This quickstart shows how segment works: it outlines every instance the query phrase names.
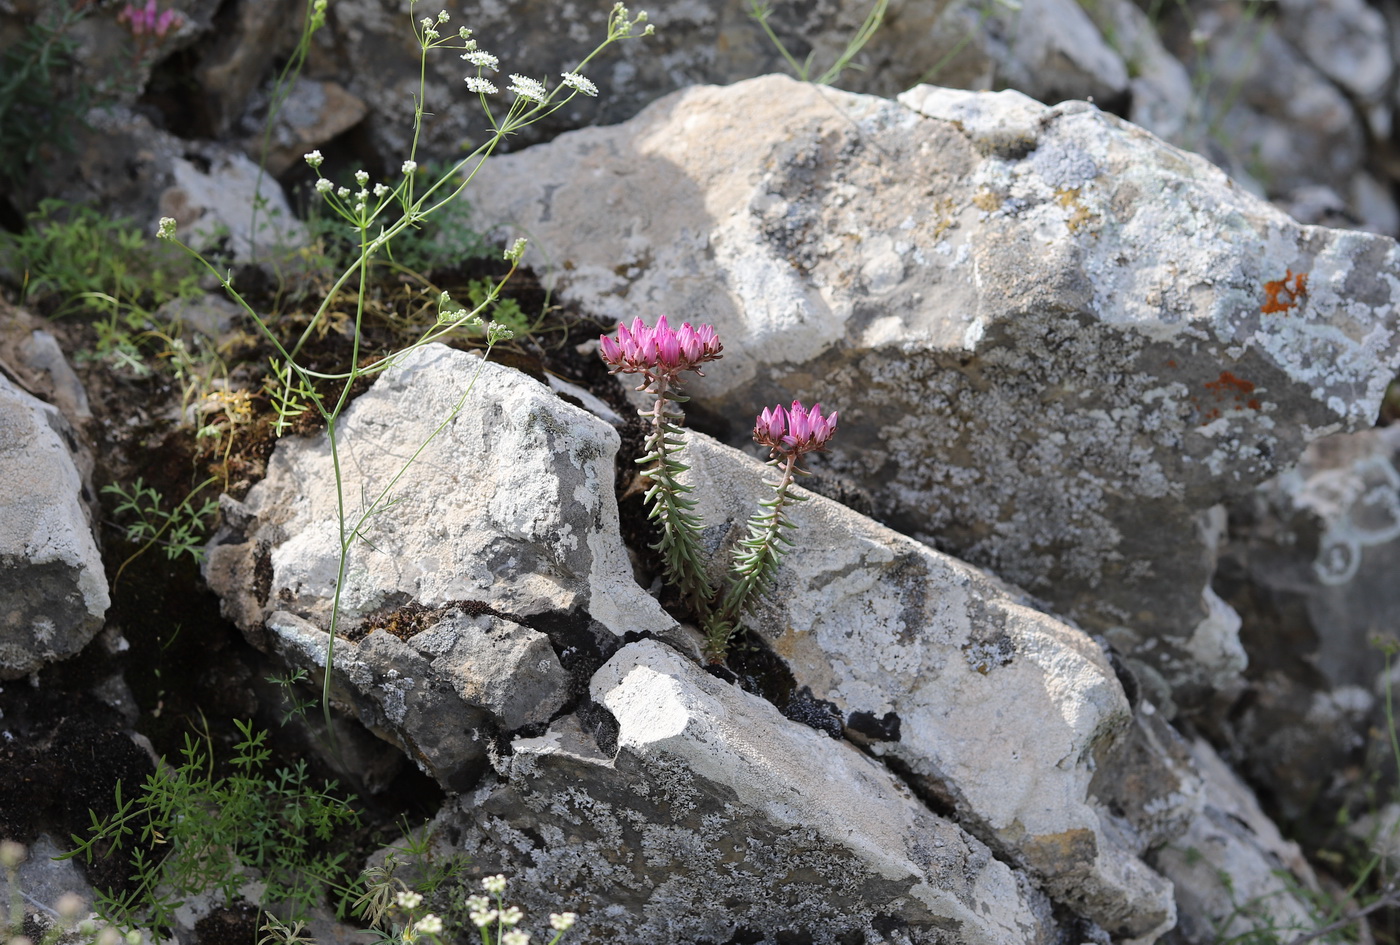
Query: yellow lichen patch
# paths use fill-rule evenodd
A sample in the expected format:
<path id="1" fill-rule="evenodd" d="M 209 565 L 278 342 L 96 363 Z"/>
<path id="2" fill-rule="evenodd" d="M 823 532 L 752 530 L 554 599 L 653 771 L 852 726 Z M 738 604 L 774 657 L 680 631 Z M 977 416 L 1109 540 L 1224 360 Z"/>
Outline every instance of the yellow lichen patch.
<path id="1" fill-rule="evenodd" d="M 1029 837 L 1021 844 L 1031 861 L 1043 867 L 1047 864 L 1078 864 L 1092 861 L 1097 854 L 1097 839 L 1092 831 L 1085 829 L 1073 829 L 1062 832 Z"/>
<path id="2" fill-rule="evenodd" d="M 809 634 L 789 626 L 772 643 L 774 650 L 784 659 L 790 661 L 796 657 L 800 641 Z"/>
<path id="3" fill-rule="evenodd" d="M 1003 196 L 983 186 L 972 198 L 973 205 L 982 210 L 989 213 L 999 210 L 1003 201 Z"/>
<path id="4" fill-rule="evenodd" d="M 1077 233 L 1090 224 L 1098 221 L 1099 216 L 1088 209 L 1080 199 L 1081 188 L 1060 187 L 1056 191 L 1056 196 L 1059 204 L 1063 207 L 1073 211 L 1066 221 L 1067 228 L 1073 233 Z"/>
<path id="5" fill-rule="evenodd" d="M 950 197 L 945 195 L 934 199 L 931 203 L 929 216 L 933 219 L 932 230 L 932 237 L 936 240 L 941 238 L 943 234 L 957 225 L 957 221 L 954 214 L 956 208 L 955 201 Z"/>

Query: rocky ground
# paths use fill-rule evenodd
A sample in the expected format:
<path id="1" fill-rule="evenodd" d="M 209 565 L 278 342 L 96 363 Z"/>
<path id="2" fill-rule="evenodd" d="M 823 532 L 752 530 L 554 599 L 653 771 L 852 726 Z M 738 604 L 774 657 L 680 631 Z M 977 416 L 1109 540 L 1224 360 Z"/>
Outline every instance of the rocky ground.
<path id="1" fill-rule="evenodd" d="M 268 733 L 269 767 L 304 762 L 308 784 L 334 779 L 361 817 L 310 842 L 308 857 L 342 854 L 345 880 L 418 831 L 409 879 L 457 926 L 480 879 L 500 871 L 531 918 L 566 907 L 580 913 L 571 942 L 1289 942 L 1332 925 L 1361 941 L 1396 941 L 1389 858 L 1397 816 L 1392 689 L 1400 469 L 1388 390 L 1398 370 L 1394 6 L 1387 3 L 890 0 L 882 26 L 834 88 L 783 78 L 784 59 L 736 4 L 671 4 L 650 13 L 658 35 L 621 45 L 589 73 L 602 86 L 509 142 L 473 178 L 466 212 L 428 229 L 373 272 L 357 346 L 351 293 L 316 314 L 344 259 L 344 240 L 318 216 L 303 153 L 318 148 L 327 178 L 395 179 L 409 143 L 417 72 L 408 18 L 386 3 L 334 0 L 264 140 L 269 103 L 307 11 L 301 4 L 188 0 L 160 21 L 110 4 L 29 5 L 0 10 L 0 48 L 33 82 L 1 91 L 5 298 L 0 309 L 0 830 L 31 849 L 19 876 L 33 937 L 64 891 L 134 890 L 127 854 L 50 864 L 139 784 L 196 738 L 219 778 L 237 776 L 241 719 Z M 598 333 L 661 314 L 717 327 L 725 354 L 686 386 L 685 475 L 703 522 L 702 565 L 717 577 L 765 486 L 751 419 L 759 408 L 800 398 L 841 410 L 840 429 L 793 514 L 798 541 L 725 665 L 706 663 L 694 609 L 664 582 L 637 470 L 644 402 L 597 359 Z M 441 290 L 462 301 L 511 269 L 497 250 L 524 235 L 531 245 L 495 317 L 520 329 L 482 362 L 483 333 L 456 332 L 354 386 L 336 441 L 308 414 L 281 431 L 268 359 L 300 336 L 304 363 L 328 374 L 402 346 L 432 325 Z M 552 76 L 598 38 L 607 10 L 524 1 L 448 10 L 512 69 Z M 419 144 L 423 174 L 484 134 L 454 55 L 428 69 L 433 104 Z M 773 11 L 770 26 L 801 57 L 831 62 L 868 12 L 862 4 L 826 1 Z M 259 892 L 205 896 L 159 925 L 186 941 L 257 940 Z M 213 278 L 97 222 L 127 215 L 139 233 L 169 215 L 274 329 L 263 336 Z M 336 468 L 353 506 L 393 487 L 340 568 Z M 143 534 L 129 496 L 138 483 L 161 494 Z M 312 929 L 323 940 L 352 934 L 321 906 Z M 161 834 L 142 849 L 199 860 Z M 327 692 L 336 714 L 288 711 Z M 270 861 L 245 877 L 278 882 Z M 188 492 L 186 512 L 154 532 Z"/>

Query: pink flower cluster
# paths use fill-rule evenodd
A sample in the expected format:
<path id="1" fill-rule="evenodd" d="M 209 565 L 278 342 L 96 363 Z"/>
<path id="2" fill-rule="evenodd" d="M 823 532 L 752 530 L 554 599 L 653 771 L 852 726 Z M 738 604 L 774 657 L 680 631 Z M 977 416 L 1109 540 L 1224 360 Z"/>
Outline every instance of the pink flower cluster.
<path id="1" fill-rule="evenodd" d="M 823 417 L 820 403 L 815 403 L 809 411 L 795 399 L 788 410 L 781 405 L 764 409 L 758 416 L 754 431 L 754 440 L 759 444 L 770 448 L 775 456 L 780 453 L 795 456 L 823 449 L 835 433 L 839 412 L 834 411 L 827 417 Z"/>
<path id="2" fill-rule="evenodd" d="M 163 39 L 171 29 L 182 25 L 184 21 L 183 15 L 174 9 L 168 9 L 158 14 L 156 0 L 148 0 L 143 8 L 130 3 L 117 15 L 117 23 L 127 23 L 133 36 L 140 37 L 153 34 L 157 39 Z"/>
<path id="3" fill-rule="evenodd" d="M 683 371 L 692 370 L 702 375 L 698 365 L 721 358 L 722 348 L 714 328 L 708 325 L 694 326 L 687 322 L 677 329 L 671 328 L 663 314 L 654 327 L 649 327 L 639 318 L 634 319 L 631 327 L 619 324 L 616 337 L 602 336 L 600 343 L 602 359 L 612 367 L 612 373 L 642 373 L 649 384 L 660 377 L 673 380 Z"/>

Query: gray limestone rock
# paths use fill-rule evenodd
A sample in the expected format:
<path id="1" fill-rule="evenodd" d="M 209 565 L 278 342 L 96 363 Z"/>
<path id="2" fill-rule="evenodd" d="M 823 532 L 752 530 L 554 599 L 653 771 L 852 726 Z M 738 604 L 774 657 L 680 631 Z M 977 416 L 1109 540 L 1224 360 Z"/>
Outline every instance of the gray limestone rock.
<path id="1" fill-rule="evenodd" d="M 367 114 L 367 105 L 337 83 L 300 78 L 291 88 L 280 108 L 270 131 L 266 127 L 266 108 L 259 110 L 256 121 L 245 123 L 245 127 L 251 124 L 244 146 L 248 154 L 256 156 L 261 153 L 265 134 L 267 145 L 266 167 L 271 175 L 281 175 L 302 162 L 305 154 L 317 148 L 357 125 Z"/>
<path id="2" fill-rule="evenodd" d="M 486 614 L 473 617 L 450 607 L 437 621 L 410 635 L 377 630 L 357 642 L 337 640 L 333 656 L 332 699 L 349 708 L 366 728 L 393 743 L 446 790 L 464 790 L 474 786 L 485 769 L 488 746 L 494 734 L 547 723 L 569 698 L 569 680 L 544 633 Z M 294 666 L 304 667 L 320 678 L 326 665 L 328 634 L 290 613 L 276 612 L 266 622 L 274 650 Z"/>
<path id="3" fill-rule="evenodd" d="M 1154 23 L 1145 11 L 1132 0 L 1093 0 L 1082 5 L 1084 9 L 1113 49 L 1120 55 L 1128 70 L 1131 104 L 1126 116 L 1133 122 L 1165 140 L 1184 146 L 1196 118 L 1192 78 L 1185 66 L 1165 48 Z"/>
<path id="4" fill-rule="evenodd" d="M 480 221 L 536 240 L 562 296 L 618 320 L 659 315 L 716 325 L 727 352 L 691 389 L 695 417 L 733 443 L 745 441 L 755 407 L 802 397 L 842 409 L 843 429 L 824 467 L 869 490 L 880 518 L 907 533 L 999 572 L 1114 643 L 1185 706 L 1237 676 L 1244 663 L 1232 616 L 1207 587 L 1215 552 L 1202 518 L 1205 510 L 1273 475 L 1320 434 L 1369 424 L 1399 360 L 1395 335 L 1396 245 L 1390 239 L 1299 225 L 1232 184 L 1218 169 L 1082 102 L 1048 108 L 1016 93 L 983 94 L 919 87 L 895 103 L 766 77 L 724 88 L 693 88 L 673 95 L 622 126 L 584 130 L 486 163 L 473 196 Z"/>
<path id="5" fill-rule="evenodd" d="M 273 251 L 294 249 L 308 240 L 306 225 L 296 218 L 279 184 L 241 151 L 210 144 L 199 162 L 179 155 L 170 162 L 171 185 L 159 195 L 158 214 L 176 219 L 180 238 L 198 250 L 207 253 L 226 239 L 234 258 L 245 261 L 264 256 Z"/>
<path id="6" fill-rule="evenodd" d="M 85 501 L 85 485 L 74 455 L 82 451 L 72 430 L 58 410 L 19 389 L 0 372 L 0 679 L 16 678 L 40 669 L 44 664 L 76 655 L 101 628 L 111 598 L 94 534 L 90 511 Z"/>
<path id="7" fill-rule="evenodd" d="M 406 355 L 348 408 L 337 427 L 348 528 L 361 537 L 352 543 L 340 596 L 342 631 L 357 626 L 371 613 L 392 611 L 410 602 L 426 607 L 473 600 L 519 620 L 544 615 L 564 615 L 608 639 L 633 631 L 660 631 L 675 624 L 635 582 L 618 532 L 613 463 L 620 439 L 612 428 L 518 371 L 480 360 L 479 356 L 433 344 Z M 259 644 L 262 622 L 275 611 L 287 611 L 327 629 L 339 567 L 340 523 L 329 443 L 325 435 L 282 439 L 268 464 L 268 474 L 241 503 L 224 500 L 231 528 L 211 547 L 204 572 L 229 617 Z"/>
<path id="8" fill-rule="evenodd" d="M 1281 0 L 1279 22 L 1280 31 L 1322 72 L 1349 94 L 1365 103 L 1381 102 L 1389 91 L 1395 67 L 1390 47 L 1390 28 L 1381 11 L 1361 0 Z"/>
<path id="9" fill-rule="evenodd" d="M 1025 595 L 954 559 L 889 530 L 819 495 L 791 507 L 797 545 L 783 560 L 774 592 L 763 599 L 748 621 L 784 660 L 801 692 L 834 707 L 851 737 L 864 742 L 936 803 L 957 811 L 961 822 L 1000 855 L 1030 872 L 1049 893 L 1118 937 L 1151 940 L 1174 922 L 1171 887 L 1137 857 L 1148 846 L 1166 842 L 1185 825 L 1175 821 L 1130 844 L 1090 788 L 1098 767 L 1122 773 L 1159 762 L 1160 751 L 1149 747 L 1120 760 L 1119 742 L 1132 722 L 1128 703 L 1107 658 L 1085 634 L 1033 609 Z M 767 467 L 702 435 L 691 433 L 684 457 L 716 578 L 721 578 L 734 542 L 747 534 L 744 524 L 770 490 L 761 483 Z M 1128 810 L 1154 809 L 1162 821 L 1180 820 L 1187 794 L 1173 781 L 1153 797 L 1137 797 Z"/>
<path id="10" fill-rule="evenodd" d="M 524 375 L 462 351 L 432 344 L 404 357 L 349 408 L 337 428 L 350 527 L 361 539 L 352 543 L 339 601 L 343 609 L 333 660 L 333 697 L 450 790 L 473 785 L 484 767 L 487 736 L 547 723 L 576 694 L 548 636 L 529 626 L 538 623 L 557 635 L 561 652 L 580 647 L 607 656 L 628 631 L 674 632 L 675 622 L 636 584 L 618 530 L 612 471 L 619 438 L 613 429 Z M 229 617 L 258 645 L 319 676 L 325 671 L 340 548 L 336 487 L 327 437 L 282 439 L 269 463 L 268 475 L 239 503 L 224 497 L 227 527 L 210 548 L 204 572 Z M 383 494 L 387 503 L 365 519 L 364 512 Z M 419 622 L 423 610 L 443 611 Z"/>
<path id="11" fill-rule="evenodd" d="M 1153 864 L 1174 881 L 1181 920 L 1175 940 L 1200 945 L 1256 936 L 1263 940 L 1290 941 L 1323 925 L 1309 907 L 1307 892 L 1319 890 L 1318 880 L 1296 844 L 1287 840 L 1264 814 L 1250 789 L 1238 778 L 1203 739 L 1197 739 L 1189 745 L 1193 766 L 1204 782 L 1197 816 L 1193 817 L 1185 834 L 1153 855 Z"/>
<path id="12" fill-rule="evenodd" d="M 1223 552 L 1217 588 L 1246 618 L 1244 641 L 1253 663 L 1228 724 L 1245 772 L 1270 784 L 1279 807 L 1293 819 L 1332 808 L 1354 787 L 1345 772 L 1357 771 L 1379 713 L 1383 658 L 1374 638 L 1393 634 L 1394 616 L 1400 608 L 1400 591 L 1394 579 L 1400 556 L 1400 426 L 1325 437 L 1309 446 L 1297 464 L 1232 505 L 1229 540 Z"/>
<path id="13" fill-rule="evenodd" d="M 236 147 L 209 141 L 189 142 L 155 126 L 148 117 L 129 109 L 114 106 L 90 111 L 87 127 L 74 129 L 74 149 L 54 154 L 48 165 L 49 181 L 17 197 L 19 207 L 31 210 L 41 196 L 51 196 L 76 204 L 102 206 L 111 217 L 132 217 L 154 234 L 161 215 L 176 218 L 181 238 L 203 252 L 211 249 L 227 236 L 230 250 L 242 261 L 255 251 L 265 257 L 271 250 L 300 247 L 307 239 L 305 225 L 294 217 L 284 192 L 273 176 L 259 173 L 256 163 Z M 258 209 L 254 212 L 254 198 L 260 195 Z"/>
<path id="14" fill-rule="evenodd" d="M 506 898 L 540 921 L 548 911 L 577 910 L 581 940 L 619 943 L 725 941 L 744 928 L 747 941 L 775 943 L 794 935 L 828 945 L 865 935 L 864 941 L 1036 945 L 1058 941 L 1048 902 L 1024 878 L 957 826 L 929 812 L 890 771 L 852 747 L 782 717 L 771 704 L 704 673 L 685 657 L 654 640 L 623 647 L 592 679 L 592 699 L 615 723 L 602 747 L 569 715 L 539 738 L 517 739 L 499 763 L 500 778 L 449 802 L 431 827 L 443 852 L 467 852 L 475 873 L 507 872 L 514 880 Z"/>
<path id="15" fill-rule="evenodd" d="M 1090 97 L 1106 102 L 1121 98 L 1128 86 L 1128 71 L 1075 0 L 1025 0 L 1021 2 L 891 0 L 881 27 L 836 84 L 844 88 L 891 96 L 934 75 L 938 81 L 983 88 L 1013 86 L 1045 101 Z M 630 6 L 648 11 L 656 35 L 610 48 L 586 70 L 601 91 L 598 99 L 579 98 L 524 138 L 537 141 L 566 129 L 624 120 L 663 94 L 696 83 L 724 84 L 790 68 L 742 4 L 698 1 Z M 332 75 L 370 106 L 366 126 L 388 167 L 408 156 L 420 61 L 409 21 L 401 10 L 376 0 L 339 0 L 329 9 L 329 37 L 312 51 L 311 69 L 315 75 Z M 520 71 L 554 82 L 603 38 L 609 4 L 562 4 L 539 0 L 507 0 L 454 13 L 447 29 L 469 26 L 482 47 L 500 56 L 502 75 Z M 810 53 L 815 75 L 839 59 L 873 5 L 865 0 L 818 0 L 803 4 L 774 4 L 768 24 L 800 61 Z M 427 82 L 432 117 L 420 139 L 426 154 L 457 154 L 463 142 L 481 143 L 485 124 L 477 100 L 463 90 L 464 69 L 455 55 L 428 57 Z"/>

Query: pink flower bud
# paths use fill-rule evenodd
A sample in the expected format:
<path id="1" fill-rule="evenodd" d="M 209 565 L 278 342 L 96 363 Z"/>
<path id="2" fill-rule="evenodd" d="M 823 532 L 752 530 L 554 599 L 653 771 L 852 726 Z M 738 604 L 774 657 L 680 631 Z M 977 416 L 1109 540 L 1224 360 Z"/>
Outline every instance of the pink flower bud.
<path id="1" fill-rule="evenodd" d="M 659 317 L 654 327 L 647 326 L 639 317 L 630 326 L 619 324 L 615 339 L 604 335 L 600 341 L 600 353 L 605 362 L 611 366 L 613 373 L 642 373 L 649 383 L 663 377 L 673 380 L 683 371 L 692 370 L 701 375 L 698 365 L 720 358 L 722 347 L 714 327 L 706 325 L 696 327 L 684 322 L 678 329 L 670 328 L 665 315 Z"/>
<path id="2" fill-rule="evenodd" d="M 822 416 L 820 403 L 815 403 L 809 411 L 796 399 L 787 411 L 780 405 L 764 409 L 757 418 L 754 431 L 754 441 L 771 449 L 773 455 L 783 454 L 797 456 L 810 452 L 823 450 L 835 432 L 839 413 L 834 411 L 827 417 Z"/>

